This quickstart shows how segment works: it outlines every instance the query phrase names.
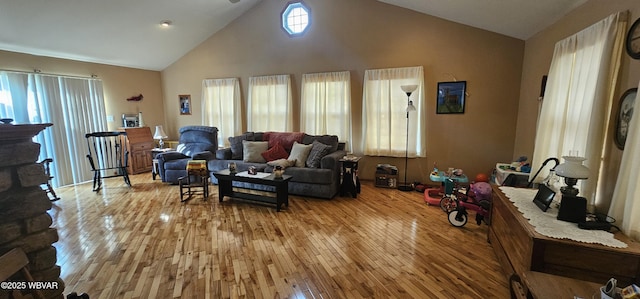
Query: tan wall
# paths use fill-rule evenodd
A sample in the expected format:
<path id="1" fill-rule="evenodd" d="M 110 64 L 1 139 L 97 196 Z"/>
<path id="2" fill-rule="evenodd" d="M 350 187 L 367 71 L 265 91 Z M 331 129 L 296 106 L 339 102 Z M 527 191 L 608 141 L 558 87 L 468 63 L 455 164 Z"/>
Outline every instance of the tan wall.
<path id="1" fill-rule="evenodd" d="M 533 153 L 538 111 L 538 98 L 540 90 L 542 76 L 548 73 L 554 49 L 555 43 L 601 20 L 614 12 L 630 10 L 629 27 L 640 15 L 640 1 L 634 0 L 619 0 L 615 1 L 597 0 L 591 0 L 570 13 L 555 24 L 540 32 L 526 41 L 517 125 L 517 131 L 514 148 L 514 157 L 522 154 L 532 157 Z M 610 136 L 605 152 L 605 181 L 599 183 L 604 189 L 603 198 L 597 203 L 599 211 L 606 212 L 613 191 L 622 153 L 614 144 Z M 624 51 L 622 59 L 616 94 L 611 117 L 615 121 L 620 97 L 627 89 L 637 87 L 640 79 L 640 61 L 631 59 Z M 615 126 L 611 126 L 608 131 L 611 137 Z"/>
<path id="2" fill-rule="evenodd" d="M 280 27 L 280 15 L 287 1 L 265 0 L 214 35 L 162 72 L 167 117 L 168 133 L 175 139 L 178 127 L 201 123 L 201 81 L 206 78 L 240 77 L 243 101 L 246 106 L 247 83 L 250 76 L 277 74 L 291 74 L 294 88 L 294 111 L 298 112 L 301 76 L 305 73 L 346 70 L 351 72 L 352 86 L 352 117 L 355 142 L 361 142 L 362 81 L 366 69 L 400 67 L 423 65 L 425 72 L 425 93 L 428 123 L 427 144 L 427 158 L 410 161 L 408 180 L 426 182 L 435 161 L 440 168 L 452 167 L 461 168 L 474 177 L 477 172 L 488 172 L 499 162 L 512 160 L 524 42 L 519 40 L 462 25 L 372 0 L 305 0 L 312 13 L 311 29 L 302 37 L 289 38 Z M 436 115 L 435 110 L 436 82 L 453 81 L 451 73 L 459 80 L 466 80 L 469 94 L 464 115 Z M 398 165 L 403 175 L 404 159 L 377 157 L 367 157 L 360 162 L 360 177 L 373 180 L 376 163 L 388 163 Z M 192 94 L 193 115 L 178 115 L 178 94 Z M 295 112 L 294 130 L 299 130 L 299 114 Z"/>
<path id="3" fill-rule="evenodd" d="M 59 75 L 89 77 L 94 74 L 103 81 L 106 113 L 114 117 L 114 121 L 108 123 L 108 130 L 115 130 L 122 126 L 121 117 L 123 113 L 134 113 L 143 112 L 143 119 L 146 125 L 152 127 L 152 134 L 155 125 L 163 125 L 165 120 L 161 82 L 161 72 L 144 70 L 68 60 L 4 51 L 0 51 L 0 69 L 29 72 L 38 69 L 43 73 Z M 140 94 L 144 95 L 144 100 L 137 102 L 128 102 L 126 99 Z"/>

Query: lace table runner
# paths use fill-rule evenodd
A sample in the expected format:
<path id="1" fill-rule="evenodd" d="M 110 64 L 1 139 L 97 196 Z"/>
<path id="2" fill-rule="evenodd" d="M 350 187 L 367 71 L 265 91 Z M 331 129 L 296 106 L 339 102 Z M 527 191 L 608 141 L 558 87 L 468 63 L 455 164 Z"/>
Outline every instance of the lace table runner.
<path id="1" fill-rule="evenodd" d="M 258 172 L 255 174 L 249 174 L 248 171 L 244 171 L 234 174 L 237 176 L 247 177 L 262 178 L 268 177 L 272 173 Z"/>
<path id="2" fill-rule="evenodd" d="M 500 188 L 506 196 L 531 224 L 535 227 L 535 231 L 545 236 L 558 239 L 567 239 L 587 243 L 596 243 L 611 247 L 622 248 L 626 248 L 627 244 L 614 238 L 613 234 L 609 232 L 600 230 L 585 230 L 578 228 L 577 224 L 565 221 L 557 220 L 558 208 L 556 207 L 555 200 L 546 212 L 541 211 L 533 202 L 533 199 L 537 193 L 537 189 L 532 189 L 509 187 L 501 186 Z"/>

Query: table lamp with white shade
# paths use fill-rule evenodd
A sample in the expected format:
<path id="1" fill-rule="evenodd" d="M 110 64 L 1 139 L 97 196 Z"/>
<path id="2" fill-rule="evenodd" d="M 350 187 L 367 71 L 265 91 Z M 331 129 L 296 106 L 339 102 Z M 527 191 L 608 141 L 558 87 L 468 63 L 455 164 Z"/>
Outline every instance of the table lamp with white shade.
<path id="1" fill-rule="evenodd" d="M 157 125 L 155 128 L 155 133 L 153 137 L 153 139 L 159 140 L 159 142 L 158 142 L 161 149 L 164 147 L 164 139 L 168 138 L 167 134 L 164 131 L 162 125 Z"/>
<path id="2" fill-rule="evenodd" d="M 577 223 L 585 221 L 586 215 L 587 202 L 586 198 L 577 196 L 579 190 L 574 187 L 579 179 L 587 179 L 590 172 L 588 168 L 582 164 L 586 159 L 586 158 L 574 156 L 563 156 L 564 162 L 554 168 L 557 176 L 564 177 L 566 185 L 560 188 L 562 194 L 562 198 L 558 214 L 557 219 Z"/>

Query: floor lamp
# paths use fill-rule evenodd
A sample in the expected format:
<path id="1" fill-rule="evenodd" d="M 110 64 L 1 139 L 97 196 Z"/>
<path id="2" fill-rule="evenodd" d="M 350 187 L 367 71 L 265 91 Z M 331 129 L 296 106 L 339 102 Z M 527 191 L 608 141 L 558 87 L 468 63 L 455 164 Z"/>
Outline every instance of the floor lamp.
<path id="1" fill-rule="evenodd" d="M 407 125 L 406 138 L 406 142 L 405 147 L 406 145 L 405 156 L 405 167 L 404 182 L 402 185 L 398 184 L 398 190 L 403 191 L 409 191 L 413 190 L 413 187 L 407 183 L 408 157 L 408 151 L 409 129 L 409 112 L 417 110 L 410 99 L 411 94 L 415 91 L 418 86 L 416 85 L 404 85 L 400 87 L 407 95 L 408 99 L 406 111 L 406 121 Z"/>

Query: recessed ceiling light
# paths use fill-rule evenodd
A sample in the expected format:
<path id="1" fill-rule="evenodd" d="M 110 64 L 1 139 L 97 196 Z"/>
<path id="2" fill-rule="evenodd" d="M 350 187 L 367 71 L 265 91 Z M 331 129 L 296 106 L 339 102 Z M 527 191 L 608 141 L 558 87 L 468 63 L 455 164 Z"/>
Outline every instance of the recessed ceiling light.
<path id="1" fill-rule="evenodd" d="M 168 27 L 172 25 L 172 21 L 168 20 L 164 20 L 159 24 L 163 27 Z"/>

